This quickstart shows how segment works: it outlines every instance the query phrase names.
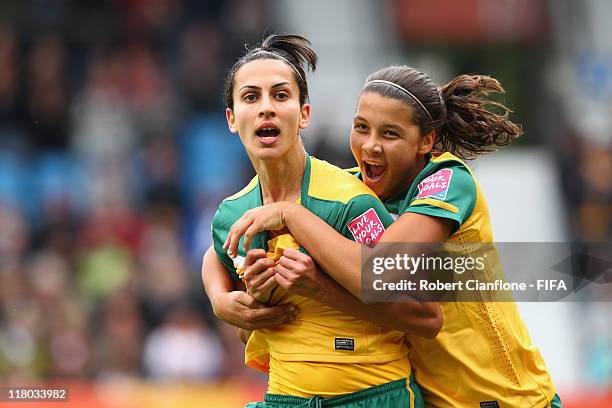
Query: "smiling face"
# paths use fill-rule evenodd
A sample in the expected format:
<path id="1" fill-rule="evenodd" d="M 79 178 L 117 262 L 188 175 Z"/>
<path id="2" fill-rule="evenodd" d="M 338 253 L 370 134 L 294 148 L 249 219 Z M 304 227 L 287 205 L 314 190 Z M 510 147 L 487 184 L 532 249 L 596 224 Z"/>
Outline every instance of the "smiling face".
<path id="1" fill-rule="evenodd" d="M 271 59 L 259 59 L 248 62 L 237 71 L 234 78 L 233 99 L 234 104 L 233 109 L 226 109 L 226 116 L 230 130 L 234 133 L 238 133 L 250 157 L 254 160 L 265 160 L 276 159 L 286 156 L 291 149 L 297 147 L 302 148 L 299 139 L 299 130 L 307 127 L 310 115 L 310 104 L 300 106 L 298 85 L 295 79 L 293 68 L 281 60 Z"/>
<path id="2" fill-rule="evenodd" d="M 354 119 L 351 135 L 351 150 L 359 166 L 364 182 L 381 198 L 387 198 L 408 187 L 425 164 L 425 155 L 431 151 L 433 144 L 433 131 L 422 137 L 420 129 L 412 120 L 413 109 L 404 102 L 389 97 L 385 97 L 373 92 L 366 92 L 361 95 Z"/>

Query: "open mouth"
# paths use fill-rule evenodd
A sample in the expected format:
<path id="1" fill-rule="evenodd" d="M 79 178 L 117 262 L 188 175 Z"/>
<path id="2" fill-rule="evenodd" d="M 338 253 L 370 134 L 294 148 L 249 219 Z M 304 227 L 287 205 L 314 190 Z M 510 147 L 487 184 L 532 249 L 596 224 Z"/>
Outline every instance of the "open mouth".
<path id="1" fill-rule="evenodd" d="M 363 166 L 365 175 L 368 179 L 375 182 L 381 180 L 385 172 L 386 168 L 384 165 L 376 163 L 368 162 L 363 162 Z"/>
<path id="2" fill-rule="evenodd" d="M 256 134 L 258 138 L 263 144 L 268 145 L 272 144 L 278 137 L 280 133 L 280 129 L 276 125 L 271 123 L 266 123 L 268 124 L 263 124 L 257 129 Z"/>

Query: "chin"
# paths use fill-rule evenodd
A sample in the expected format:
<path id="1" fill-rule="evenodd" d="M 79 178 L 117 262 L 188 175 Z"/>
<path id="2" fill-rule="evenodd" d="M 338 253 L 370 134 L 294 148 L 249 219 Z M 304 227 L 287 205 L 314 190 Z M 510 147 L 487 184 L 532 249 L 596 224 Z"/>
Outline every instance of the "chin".
<path id="1" fill-rule="evenodd" d="M 275 160 L 280 158 L 283 157 L 283 152 L 279 149 L 275 147 L 271 147 L 267 148 L 260 148 L 253 152 L 253 156 L 258 159 L 261 160 Z"/>

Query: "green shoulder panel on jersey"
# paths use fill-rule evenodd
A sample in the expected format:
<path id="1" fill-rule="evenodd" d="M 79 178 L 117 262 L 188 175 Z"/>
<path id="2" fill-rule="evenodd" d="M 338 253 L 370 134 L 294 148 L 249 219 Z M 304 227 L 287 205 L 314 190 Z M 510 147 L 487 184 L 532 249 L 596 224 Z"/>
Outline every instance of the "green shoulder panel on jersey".
<path id="1" fill-rule="evenodd" d="M 455 232 L 467 220 L 472 213 L 476 205 L 477 189 L 476 182 L 472 172 L 463 161 L 448 152 L 437 156 L 431 157 L 430 161 L 417 176 L 400 207 L 400 213 L 409 212 L 450 219 L 455 221 Z"/>
<path id="2" fill-rule="evenodd" d="M 238 280 L 238 276 L 235 272 L 232 259 L 227 254 L 223 247 L 226 238 L 229 230 L 232 224 L 224 215 L 223 202 L 218 208 L 212 220 L 212 227 L 211 227 L 213 247 L 217 256 L 217 257 L 228 271 L 234 280 Z"/>
<path id="3" fill-rule="evenodd" d="M 258 183 L 258 176 L 254 176 L 251 180 L 245 187 L 236 193 L 230 196 L 222 201 L 235 200 L 250 192 L 257 187 Z"/>
<path id="4" fill-rule="evenodd" d="M 245 188 L 223 200 L 223 201 L 218 208 L 223 209 L 223 218 L 225 222 L 229 222 L 229 227 L 247 211 L 252 208 L 262 205 L 261 196 L 259 186 L 259 181 L 256 175 L 248 184 Z"/>
<path id="5" fill-rule="evenodd" d="M 223 249 L 223 245 L 231 227 L 244 213 L 250 209 L 261 205 L 261 197 L 259 193 L 258 182 L 257 176 L 251 180 L 247 186 L 235 194 L 225 199 L 219 206 L 212 220 L 212 239 L 214 249 L 219 259 L 230 273 L 233 279 L 239 280 L 238 276 L 235 272 L 234 264 L 232 260 Z M 239 242 L 242 247 L 243 238 Z"/>

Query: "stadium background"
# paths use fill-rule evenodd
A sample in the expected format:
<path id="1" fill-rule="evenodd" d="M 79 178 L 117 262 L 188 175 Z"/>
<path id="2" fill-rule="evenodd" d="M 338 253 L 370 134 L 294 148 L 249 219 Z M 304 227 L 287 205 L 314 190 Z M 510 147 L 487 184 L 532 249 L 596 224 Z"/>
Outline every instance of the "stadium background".
<path id="1" fill-rule="evenodd" d="M 254 0 L 115 0 L 99 1 L 5 0 L 0 3 L 0 385 L 54 384 L 71 387 L 71 401 L 60 406 L 115 407 L 232 407 L 261 397 L 266 379 L 244 368 L 242 348 L 233 329 L 214 320 L 200 281 L 200 257 L 209 243 L 210 218 L 219 201 L 249 179 L 253 172 L 237 138 L 226 131 L 221 95 L 225 72 L 247 43 L 254 44 L 266 33 L 278 31 L 302 33 L 311 39 L 320 57 L 319 71 L 310 78 L 314 120 L 303 136 L 310 152 L 339 165 L 352 165 L 347 136 L 356 99 L 366 74 L 389 63 L 406 63 L 427 71 L 439 84 L 464 71 L 489 74 L 501 80 L 508 91 L 506 99 L 526 131 L 522 140 L 504 151 L 473 163 L 488 199 L 497 241 L 610 241 L 612 234 L 612 25 L 612 3 L 605 0 L 416 0 L 374 1 L 360 0 L 312 1 Z M 612 407 L 612 304 L 582 303 L 520 304 L 523 315 L 549 366 L 565 407 Z"/>

